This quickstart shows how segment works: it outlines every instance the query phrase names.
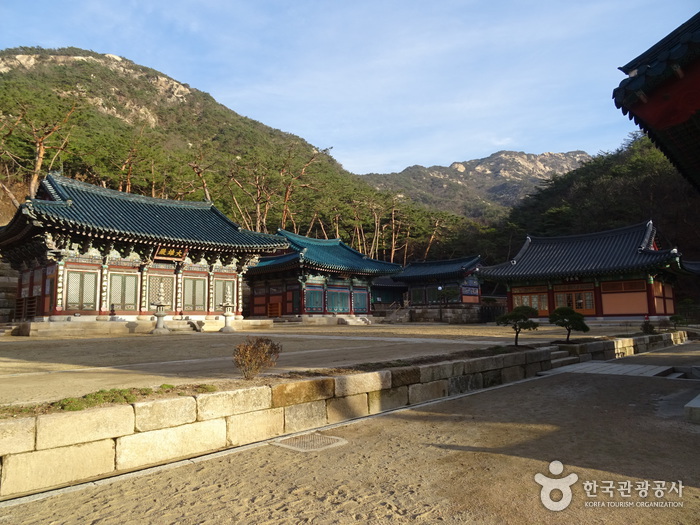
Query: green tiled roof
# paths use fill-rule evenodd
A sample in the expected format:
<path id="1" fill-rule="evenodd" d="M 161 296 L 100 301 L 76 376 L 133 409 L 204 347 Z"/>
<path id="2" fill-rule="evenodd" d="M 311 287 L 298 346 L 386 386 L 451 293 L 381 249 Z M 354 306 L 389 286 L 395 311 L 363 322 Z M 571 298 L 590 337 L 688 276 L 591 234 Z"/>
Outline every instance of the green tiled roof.
<path id="1" fill-rule="evenodd" d="M 480 261 L 480 255 L 455 259 L 435 261 L 427 261 L 413 262 L 408 265 L 399 273 L 393 276 L 393 280 L 405 282 L 430 281 L 443 281 L 451 279 L 461 279 L 476 268 Z"/>
<path id="2" fill-rule="evenodd" d="M 360 275 L 370 275 L 375 276 L 392 274 L 402 270 L 400 265 L 369 258 L 348 246 L 338 239 L 314 239 L 279 229 L 278 235 L 290 244 L 291 253 L 278 256 L 262 258 L 259 263 L 248 271 L 251 275 L 269 272 L 286 270 L 301 267 L 311 268 L 324 271 Z"/>
<path id="3" fill-rule="evenodd" d="M 128 242 L 177 246 L 216 250 L 272 250 L 286 247 L 287 243 L 278 236 L 253 232 L 241 228 L 225 216 L 210 202 L 175 201 L 148 197 L 110 190 L 56 175 L 51 173 L 42 183 L 39 193 L 43 198 L 32 199 L 23 204 L 16 217 L 22 215 L 39 227 Z"/>
<path id="4" fill-rule="evenodd" d="M 651 221 L 641 224 L 590 234 L 555 237 L 528 237 L 520 252 L 510 261 L 497 265 L 479 268 L 476 273 L 484 280 L 513 282 L 527 280 L 546 280 L 550 278 L 562 278 L 589 277 L 651 271 L 664 268 L 669 265 L 678 265 L 680 255 L 676 249 L 654 250 L 655 230 Z"/>

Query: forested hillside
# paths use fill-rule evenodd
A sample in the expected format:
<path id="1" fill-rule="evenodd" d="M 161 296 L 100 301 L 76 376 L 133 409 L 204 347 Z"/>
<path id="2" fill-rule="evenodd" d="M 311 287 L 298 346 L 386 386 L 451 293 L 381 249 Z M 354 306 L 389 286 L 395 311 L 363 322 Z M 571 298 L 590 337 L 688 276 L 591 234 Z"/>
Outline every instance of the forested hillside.
<path id="1" fill-rule="evenodd" d="M 60 170 L 66 176 L 123 191 L 173 199 L 211 200 L 242 227 L 270 233 L 281 227 L 301 234 L 322 237 L 338 237 L 370 256 L 400 262 L 428 256 L 439 257 L 454 256 L 453 236 L 464 228 L 464 220 L 449 213 L 430 209 L 373 189 L 359 177 L 344 170 L 325 149 L 242 116 L 221 105 L 209 95 L 148 68 L 119 57 L 73 48 L 50 50 L 38 48 L 19 48 L 0 51 L 0 169 L 4 202 L 21 202 L 49 170 Z M 5 206 L 5 221 L 11 216 L 11 209 Z"/>
<path id="2" fill-rule="evenodd" d="M 279 227 L 314 237 L 338 237 L 369 256 L 400 263 L 423 258 L 435 259 L 480 254 L 487 264 L 502 262 L 516 253 L 527 235 L 562 235 L 588 232 L 653 220 L 666 247 L 677 245 L 687 259 L 700 260 L 700 195 L 677 172 L 649 140 L 637 134 L 616 151 L 589 158 L 582 152 L 571 152 L 568 158 L 555 158 L 562 172 L 569 161 L 581 166 L 557 177 L 548 176 L 527 196 L 517 195 L 497 213 L 469 210 L 470 203 L 463 197 L 465 217 L 449 212 L 439 198 L 434 208 L 412 202 L 406 195 L 376 190 L 363 179 L 344 170 L 325 149 L 247 118 L 217 103 L 211 96 L 123 58 L 76 49 L 49 50 L 24 48 L 0 51 L 0 181 L 6 221 L 12 216 L 12 198 L 21 203 L 49 170 L 61 170 L 66 176 L 123 191 L 173 199 L 210 200 L 245 228 L 272 233 Z M 478 181 L 466 179 L 462 185 L 468 194 Z M 449 168 L 461 173 L 459 166 Z"/>

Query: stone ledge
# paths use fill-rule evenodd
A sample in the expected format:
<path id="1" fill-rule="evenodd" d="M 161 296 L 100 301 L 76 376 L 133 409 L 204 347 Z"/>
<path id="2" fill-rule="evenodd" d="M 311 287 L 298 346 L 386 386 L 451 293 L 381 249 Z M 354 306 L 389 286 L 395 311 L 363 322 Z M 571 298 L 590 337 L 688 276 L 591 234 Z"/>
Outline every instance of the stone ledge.
<path id="1" fill-rule="evenodd" d="M 202 421 L 176 427 L 150 431 L 117 438 L 116 443 L 116 469 L 121 471 L 153 465 L 176 460 L 225 448 L 227 443 L 226 422 L 224 418 L 207 421 Z"/>
<path id="2" fill-rule="evenodd" d="M 135 431 L 141 432 L 154 430 L 178 426 L 196 421 L 197 417 L 197 404 L 195 398 L 191 397 L 175 398 L 133 403 L 135 415 Z"/>
<path id="3" fill-rule="evenodd" d="M 271 409 L 263 410 L 234 415 L 227 418 L 227 440 L 229 446 L 240 446 L 260 441 L 284 434 L 284 408 L 273 408 Z"/>
<path id="4" fill-rule="evenodd" d="M 692 423 L 700 424 L 700 394 L 684 406 L 684 414 L 686 420 Z"/>
<path id="5" fill-rule="evenodd" d="M 392 376 L 389 370 L 372 372 L 335 377 L 335 397 L 343 397 L 357 394 L 386 389 L 390 388 L 392 384 Z"/>
<path id="6" fill-rule="evenodd" d="M 327 423 L 332 424 L 369 415 L 368 393 L 354 394 L 349 396 L 332 398 L 327 400 L 326 408 L 327 410 Z"/>
<path id="7" fill-rule="evenodd" d="M 256 386 L 230 391 L 201 394 L 196 396 L 197 408 L 197 419 L 201 421 L 223 417 L 270 408 L 272 404 L 272 391 L 270 386 Z"/>
<path id="8" fill-rule="evenodd" d="M 80 482 L 114 472 L 115 466 L 114 462 L 115 452 L 114 440 L 109 439 L 94 442 L 5 456 L 2 465 L 2 480 L 0 484 L 0 496 L 37 492 L 48 489 L 76 482 Z"/>
<path id="9" fill-rule="evenodd" d="M 130 405 L 88 409 L 83 411 L 43 415 L 37 417 L 36 426 L 36 449 L 40 450 L 72 445 L 133 434 L 135 427 L 134 407 Z"/>
<path id="10" fill-rule="evenodd" d="M 0 420 L 0 457 L 5 455 L 31 451 L 35 449 L 36 422 L 36 418 L 25 418 L 14 420 Z"/>
<path id="11" fill-rule="evenodd" d="M 320 378 L 322 379 L 305 380 L 279 384 L 272 387 L 272 398 L 271 405 L 273 408 L 278 407 L 282 407 L 326 399 L 333 397 L 335 389 L 335 380 L 332 378 Z"/>

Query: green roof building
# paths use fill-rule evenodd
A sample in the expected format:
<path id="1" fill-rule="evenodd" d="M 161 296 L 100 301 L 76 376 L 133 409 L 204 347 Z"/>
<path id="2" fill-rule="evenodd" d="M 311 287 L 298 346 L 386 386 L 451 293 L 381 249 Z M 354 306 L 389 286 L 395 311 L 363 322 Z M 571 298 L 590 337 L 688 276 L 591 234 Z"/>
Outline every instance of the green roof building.
<path id="1" fill-rule="evenodd" d="M 50 173 L 42 182 L 36 197 L 22 204 L 11 221 L 0 229 L 0 253 L 20 274 L 15 317 L 21 320 L 65 320 L 72 318 L 110 320 L 150 320 L 157 303 L 164 304 L 169 314 L 201 320 L 222 312 L 221 303 L 231 303 L 237 316 L 241 318 L 242 276 L 259 256 L 286 247 L 288 243 L 281 237 L 244 230 L 225 216 L 210 202 L 172 201 L 119 192 L 88 184 Z"/>
<path id="2" fill-rule="evenodd" d="M 401 270 L 400 265 L 369 258 L 348 246 L 338 239 L 314 239 L 279 229 L 278 234 L 289 246 L 289 252 L 281 255 L 262 258 L 257 265 L 251 268 L 245 276 L 251 289 L 250 312 L 252 316 L 275 317 L 305 315 L 327 316 L 332 315 L 368 315 L 370 311 L 371 281 L 377 277 L 393 274 Z"/>

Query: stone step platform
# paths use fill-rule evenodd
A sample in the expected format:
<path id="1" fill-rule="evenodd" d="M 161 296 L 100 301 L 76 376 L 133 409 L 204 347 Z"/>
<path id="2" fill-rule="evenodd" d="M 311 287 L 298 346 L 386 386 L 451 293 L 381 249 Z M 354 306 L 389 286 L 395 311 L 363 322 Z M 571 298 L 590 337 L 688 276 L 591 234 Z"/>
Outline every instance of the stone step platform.
<path id="1" fill-rule="evenodd" d="M 556 350 L 551 352 L 551 359 L 553 360 L 566 358 L 570 356 L 570 354 L 568 350 Z"/>
<path id="2" fill-rule="evenodd" d="M 561 353 L 555 350 L 552 354 L 552 361 L 551 359 L 552 369 L 559 368 L 579 363 L 579 356 L 568 356 L 568 352 L 565 352 L 567 357 L 562 357 L 554 358 L 554 354 Z"/>
<path id="3" fill-rule="evenodd" d="M 540 372 L 538 375 L 547 375 L 563 373 L 575 373 L 598 374 L 638 376 L 645 376 L 649 377 L 660 376 L 667 376 L 671 373 L 673 373 L 674 367 L 670 366 L 643 365 L 633 364 L 624 364 L 595 361 L 590 361 L 582 363 L 571 364 L 555 368 L 554 361 L 552 363 L 552 370 Z"/>
<path id="4" fill-rule="evenodd" d="M 700 394 L 684 406 L 684 411 L 685 419 L 689 422 L 693 423 L 700 424 Z"/>

